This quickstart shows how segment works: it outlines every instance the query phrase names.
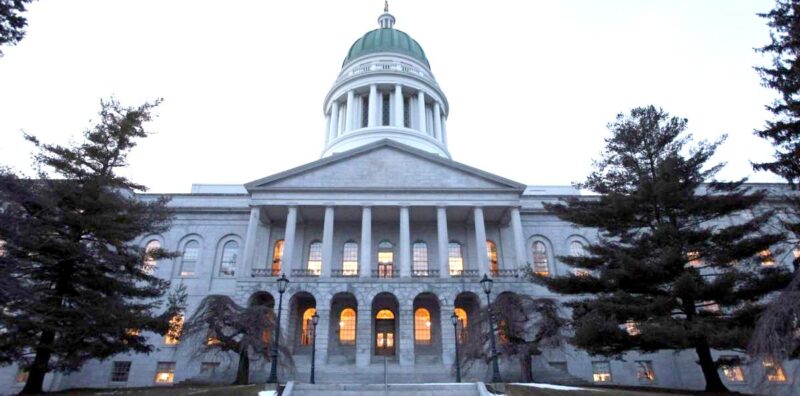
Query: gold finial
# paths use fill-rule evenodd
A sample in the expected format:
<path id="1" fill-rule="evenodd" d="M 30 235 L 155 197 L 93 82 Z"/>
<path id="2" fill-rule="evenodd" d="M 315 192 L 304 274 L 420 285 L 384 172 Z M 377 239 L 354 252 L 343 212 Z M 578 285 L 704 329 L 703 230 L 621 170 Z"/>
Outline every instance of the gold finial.
<path id="1" fill-rule="evenodd" d="M 389 7 L 388 0 L 385 0 L 384 12 L 389 12 Z"/>

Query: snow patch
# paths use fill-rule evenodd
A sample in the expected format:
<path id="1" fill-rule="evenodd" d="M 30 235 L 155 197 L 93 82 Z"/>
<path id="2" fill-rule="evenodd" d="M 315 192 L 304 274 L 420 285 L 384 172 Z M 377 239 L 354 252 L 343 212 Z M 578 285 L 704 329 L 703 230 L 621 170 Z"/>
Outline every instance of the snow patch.
<path id="1" fill-rule="evenodd" d="M 541 388 L 557 390 L 574 391 L 574 390 L 589 391 L 597 391 L 597 389 L 593 389 L 577 387 L 558 385 L 551 384 L 533 383 L 513 383 L 512 385 Z"/>
<path id="2" fill-rule="evenodd" d="M 275 391 L 271 391 L 271 390 L 269 391 L 259 391 L 258 396 L 276 396 L 279 394 Z"/>

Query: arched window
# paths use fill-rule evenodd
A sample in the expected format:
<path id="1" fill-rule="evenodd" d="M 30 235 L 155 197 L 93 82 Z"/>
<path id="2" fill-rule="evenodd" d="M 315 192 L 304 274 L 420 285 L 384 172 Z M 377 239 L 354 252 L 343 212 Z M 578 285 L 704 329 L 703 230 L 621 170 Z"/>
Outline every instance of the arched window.
<path id="1" fill-rule="evenodd" d="M 312 274 L 316 275 L 320 275 L 322 262 L 322 243 L 319 241 L 315 241 L 310 244 L 309 249 L 309 253 L 307 265 L 307 270 Z"/>
<path id="2" fill-rule="evenodd" d="M 432 327 L 430 312 L 424 308 L 419 308 L 415 311 L 414 318 L 414 338 L 416 344 L 425 345 L 431 345 L 431 325 Z"/>
<path id="3" fill-rule="evenodd" d="M 229 241 L 225 243 L 223 248 L 220 267 L 220 276 L 234 276 L 237 263 L 238 254 L 239 246 L 236 241 Z"/>
<path id="4" fill-rule="evenodd" d="M 489 265 L 489 269 L 492 274 L 496 276 L 499 271 L 499 265 L 496 245 L 493 241 L 487 240 L 486 242 L 488 263 Z"/>
<path id="5" fill-rule="evenodd" d="M 451 241 L 448 246 L 448 250 L 449 264 L 450 275 L 460 275 L 463 273 L 464 267 L 462 247 L 459 242 Z"/>
<path id="6" fill-rule="evenodd" d="M 545 244 L 541 241 L 537 241 L 533 243 L 533 269 L 535 273 L 545 276 L 549 274 L 549 261 L 548 257 L 547 248 Z"/>
<path id="7" fill-rule="evenodd" d="M 393 244 L 387 241 L 381 241 L 378 246 L 378 270 L 377 274 L 379 278 L 391 278 L 393 275 Z"/>
<path id="8" fill-rule="evenodd" d="M 276 241 L 274 245 L 273 254 L 272 266 L 271 271 L 273 276 L 279 276 L 282 266 L 282 262 L 284 247 L 284 240 L 281 239 Z"/>
<path id="9" fill-rule="evenodd" d="M 180 276 L 188 277 L 189 276 L 194 276 L 196 272 L 196 266 L 199 259 L 200 247 L 199 242 L 193 240 L 186 243 L 184 250 L 182 255 Z"/>
<path id="10" fill-rule="evenodd" d="M 150 253 L 161 248 L 160 242 L 157 240 L 151 240 L 146 244 L 145 249 L 145 256 L 143 262 L 143 271 L 151 275 L 155 269 L 156 265 L 156 258 L 152 257 Z"/>
<path id="11" fill-rule="evenodd" d="M 339 325 L 339 340 L 341 344 L 354 344 L 356 337 L 356 311 L 351 308 L 346 308 L 341 311 Z"/>
<path id="12" fill-rule="evenodd" d="M 394 313 L 390 310 L 386 309 L 381 309 L 376 315 L 376 319 L 394 319 L 395 317 Z"/>
<path id="13" fill-rule="evenodd" d="M 353 241 L 349 241 L 344 244 L 343 251 L 343 257 L 342 272 L 343 276 L 358 276 L 358 244 Z"/>
<path id="14" fill-rule="evenodd" d="M 313 333 L 313 328 L 312 317 L 316 312 L 315 308 L 309 308 L 304 311 L 302 318 L 302 324 L 301 345 L 310 345 L 312 341 Z"/>
<path id="15" fill-rule="evenodd" d="M 412 246 L 412 259 L 413 261 L 412 266 L 414 276 L 428 276 L 428 251 L 427 244 L 422 241 L 416 241 Z"/>
<path id="16" fill-rule="evenodd" d="M 584 244 L 578 241 L 571 241 L 569 247 L 570 245 L 570 255 L 573 256 L 581 257 L 586 255 Z"/>
<path id="17" fill-rule="evenodd" d="M 463 344 L 467 338 L 467 332 L 468 318 L 467 314 L 465 310 L 461 308 L 455 308 L 454 312 L 458 319 L 458 327 L 457 331 L 458 339 L 459 344 Z"/>

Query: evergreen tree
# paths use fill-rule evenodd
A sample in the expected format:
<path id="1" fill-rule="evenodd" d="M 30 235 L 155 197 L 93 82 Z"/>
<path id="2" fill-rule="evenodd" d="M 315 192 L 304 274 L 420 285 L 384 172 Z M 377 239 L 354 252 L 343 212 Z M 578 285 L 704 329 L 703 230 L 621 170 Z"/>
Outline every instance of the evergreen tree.
<path id="1" fill-rule="evenodd" d="M 29 3 L 33 0 L 0 0 L 0 46 L 5 45 L 15 45 L 22 40 L 25 34 L 24 28 L 27 26 L 27 19 L 21 14 L 26 11 L 26 3 Z M 2 50 L 0 50 L 0 57 L 4 56 Z"/>
<path id="2" fill-rule="evenodd" d="M 70 372 L 79 368 L 87 359 L 102 359 L 123 352 L 149 353 L 153 348 L 142 334 L 146 330 L 162 334 L 168 330 L 169 320 L 180 308 L 186 295 L 172 295 L 164 308 L 164 297 L 170 283 L 153 276 L 143 264 L 147 257 L 154 259 L 172 257 L 172 253 L 160 249 L 147 252 L 131 242 L 142 235 L 166 231 L 171 221 L 166 199 L 140 200 L 131 193 L 146 188 L 114 173 L 126 164 L 126 157 L 138 139 L 148 136 L 142 124 L 151 120 L 150 110 L 157 104 L 145 104 L 137 108 L 126 108 L 113 100 L 102 103 L 99 123 L 84 133 L 84 142 L 66 147 L 41 143 L 31 135 L 25 137 L 39 149 L 34 158 L 39 173 L 37 178 L 22 178 L 5 169 L 0 176 L 0 239 L 5 243 L 0 258 L 0 306 L 0 363 L 18 362 L 30 372 L 22 394 L 41 393 L 44 375 L 51 370 Z"/>
<path id="3" fill-rule="evenodd" d="M 723 165 L 705 166 L 723 139 L 713 143 L 703 142 L 690 146 L 691 136 L 685 133 L 687 120 L 673 117 L 652 106 L 633 109 L 628 117 L 621 114 L 609 126 L 612 136 L 606 139 L 606 147 L 586 181 L 577 186 L 598 193 L 596 197 L 572 198 L 560 203 L 544 205 L 547 210 L 565 221 L 598 230 L 598 240 L 588 246 L 586 255 L 560 258 L 568 265 L 584 269 L 579 275 L 549 277 L 532 275 L 554 292 L 566 294 L 593 294 L 577 298 L 568 304 L 573 309 L 574 343 L 592 354 L 616 356 L 631 350 L 649 352 L 664 349 L 695 349 L 709 391 L 725 391 L 710 349 L 740 349 L 746 346 L 766 295 L 785 286 L 791 277 L 788 271 L 776 265 L 762 266 L 758 255 L 782 239 L 782 235 L 765 232 L 763 228 L 773 213 L 753 211 L 765 197 L 765 192 L 750 190 L 743 185 L 744 181 L 718 182 L 713 178 Z"/>

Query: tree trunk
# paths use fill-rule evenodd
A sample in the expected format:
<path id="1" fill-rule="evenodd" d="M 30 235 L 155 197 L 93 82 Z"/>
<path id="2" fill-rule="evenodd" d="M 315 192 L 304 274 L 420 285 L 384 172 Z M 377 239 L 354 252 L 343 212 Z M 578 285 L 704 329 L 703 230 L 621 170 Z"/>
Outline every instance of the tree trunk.
<path id="1" fill-rule="evenodd" d="M 55 332 L 48 330 L 41 333 L 39 345 L 36 349 L 36 354 L 32 364 L 29 369 L 28 378 L 24 387 L 18 395 L 33 395 L 42 393 L 44 377 L 49 370 L 49 363 L 52 352 L 51 347 L 55 337 Z"/>
<path id="2" fill-rule="evenodd" d="M 705 341 L 702 342 L 695 348 L 704 376 L 706 382 L 706 386 L 705 390 L 711 392 L 728 392 L 728 390 L 723 383 L 720 378 L 709 347 Z"/>
<path id="3" fill-rule="evenodd" d="M 236 378 L 233 384 L 236 385 L 245 385 L 249 384 L 249 357 L 246 349 L 240 351 L 239 356 L 239 362 L 237 370 Z"/>
<path id="4" fill-rule="evenodd" d="M 520 358 L 521 369 L 523 377 L 524 382 L 533 382 L 532 369 L 532 354 L 524 354 Z"/>

